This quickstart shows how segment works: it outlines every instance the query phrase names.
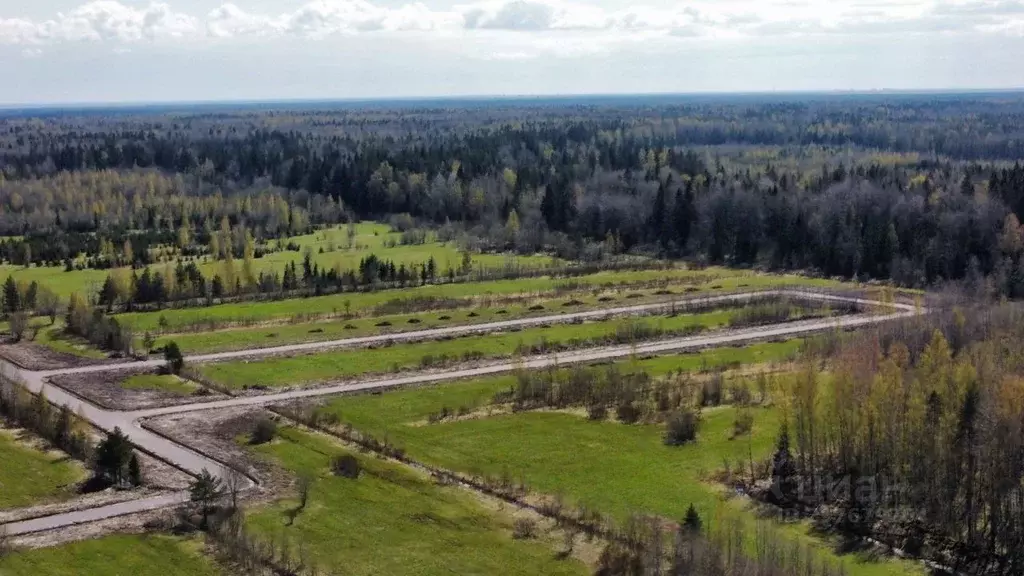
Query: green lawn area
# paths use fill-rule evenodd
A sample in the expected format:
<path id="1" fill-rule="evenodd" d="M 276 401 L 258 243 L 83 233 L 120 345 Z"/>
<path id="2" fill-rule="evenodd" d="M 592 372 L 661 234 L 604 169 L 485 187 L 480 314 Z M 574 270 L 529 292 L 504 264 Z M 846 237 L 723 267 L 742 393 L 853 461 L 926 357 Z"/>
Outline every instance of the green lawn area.
<path id="1" fill-rule="evenodd" d="M 583 564 L 574 560 L 555 560 L 556 549 L 539 542 L 511 539 L 511 519 L 502 514 L 485 510 L 473 496 L 457 488 L 443 487 L 403 467 L 359 454 L 363 472 L 357 480 L 335 477 L 329 470 L 330 457 L 347 451 L 326 436 L 304 432 L 294 428 L 282 428 L 278 441 L 252 449 L 292 471 L 314 477 L 308 505 L 288 526 L 288 515 L 296 506 L 296 500 L 284 500 L 250 512 L 246 522 L 253 531 L 266 537 L 287 538 L 295 551 L 301 541 L 320 569 L 333 573 L 377 575 L 492 574 L 552 575 L 587 574 Z"/>
<path id="2" fill-rule="evenodd" d="M 169 374 L 141 374 L 134 375 L 126 379 L 120 384 L 122 388 L 132 390 L 145 390 L 162 391 L 183 396 L 187 396 L 196 390 L 197 386 L 175 375 Z"/>
<path id="3" fill-rule="evenodd" d="M 664 446 L 662 425 L 628 426 L 609 421 L 593 423 L 573 414 L 549 412 L 527 412 L 422 426 L 422 420 L 442 407 L 485 405 L 493 393 L 512 383 L 509 377 L 390 392 L 376 396 L 353 396 L 336 399 L 325 409 L 339 413 L 343 422 L 401 447 L 415 459 L 444 468 L 496 477 L 507 475 L 541 493 L 564 496 L 568 502 L 580 503 L 620 519 L 633 512 L 652 513 L 679 520 L 692 502 L 707 523 L 723 517 L 738 518 L 752 540 L 758 520 L 741 499 L 723 500 L 721 489 L 706 480 L 707 474 L 723 468 L 723 462 L 745 462 L 749 451 L 757 460 L 770 454 L 781 421 L 778 409 L 755 408 L 752 436 L 729 440 L 736 409 L 727 407 L 705 410 L 698 442 L 682 447 Z M 848 574 L 859 576 L 893 576 L 923 573 L 915 563 L 899 561 L 872 562 L 850 555 L 841 557 Z M 785 536 L 813 546 L 820 556 L 836 559 L 829 544 L 813 535 L 805 524 L 768 525 Z"/>
<path id="4" fill-rule="evenodd" d="M 151 312 L 122 314 L 117 317 L 128 322 L 140 333 L 147 330 L 155 332 L 160 331 L 160 318 L 164 317 L 169 331 L 212 322 L 225 323 L 241 323 L 272 320 L 279 321 L 322 315 L 342 315 L 348 309 L 357 314 L 369 314 L 379 305 L 398 299 L 437 298 L 457 299 L 519 295 L 550 296 L 555 290 L 570 287 L 575 292 L 632 284 L 662 282 L 695 291 L 716 293 L 788 285 L 827 287 L 842 286 L 839 282 L 793 275 L 756 274 L 750 271 L 713 268 L 698 271 L 679 269 L 603 272 L 571 278 L 543 277 L 421 286 L 395 290 L 334 294 L 325 296 L 269 301 L 232 303 L 200 308 L 174 309 Z"/>
<path id="5" fill-rule="evenodd" d="M 614 320 L 581 324 L 569 324 L 525 329 L 519 332 L 499 333 L 469 336 L 445 341 L 433 341 L 395 345 L 373 349 L 352 349 L 290 357 L 273 357 L 256 360 L 227 362 L 202 365 L 198 368 L 203 375 L 229 388 L 244 388 L 248 386 L 278 387 L 321 382 L 415 367 L 427 367 L 423 362 L 425 355 L 436 359 L 444 357 L 454 361 L 463 358 L 469 353 L 482 354 L 484 358 L 496 358 L 514 355 L 520 345 L 531 346 L 544 341 L 550 344 L 608 338 L 615 334 L 616 329 L 634 323 L 669 331 L 698 327 L 709 328 L 724 325 L 735 311 L 730 309 L 701 314 L 651 317 L 635 320 Z"/>
<path id="6" fill-rule="evenodd" d="M 83 466 L 56 453 L 45 453 L 17 440 L 14 431 L 0 427 L 0 509 L 10 509 L 68 499 L 75 495 L 73 488 L 76 483 L 83 480 L 88 476 Z"/>
<path id="7" fill-rule="evenodd" d="M 203 554 L 203 542 L 199 539 L 186 539 L 164 535 L 116 535 L 66 544 L 54 547 L 22 551 L 0 558 L 0 575 L 7 576 L 217 576 L 225 573 Z"/>

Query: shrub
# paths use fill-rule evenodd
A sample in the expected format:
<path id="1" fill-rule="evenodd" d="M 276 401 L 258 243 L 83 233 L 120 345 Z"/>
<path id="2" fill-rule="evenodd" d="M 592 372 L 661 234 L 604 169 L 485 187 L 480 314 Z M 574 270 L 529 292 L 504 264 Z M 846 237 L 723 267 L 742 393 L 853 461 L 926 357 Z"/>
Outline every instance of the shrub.
<path id="1" fill-rule="evenodd" d="M 536 523 L 531 519 L 523 518 L 519 518 L 515 520 L 513 528 L 513 539 L 531 539 L 535 537 L 536 533 Z"/>
<path id="2" fill-rule="evenodd" d="M 607 407 L 602 404 L 595 404 L 588 407 L 588 419 L 592 421 L 604 421 L 607 417 Z"/>
<path id="3" fill-rule="evenodd" d="M 357 458 L 350 454 L 341 454 L 332 458 L 331 463 L 331 470 L 334 475 L 351 479 L 357 479 L 361 472 L 361 466 Z"/>
<path id="4" fill-rule="evenodd" d="M 176 375 L 180 373 L 184 365 L 184 358 L 178 345 L 173 341 L 166 343 L 164 350 L 164 355 L 167 366 L 170 372 Z"/>
<path id="5" fill-rule="evenodd" d="M 696 439 L 700 424 L 700 417 L 698 413 L 690 410 L 685 410 L 672 414 L 666 423 L 666 431 L 664 441 L 666 445 L 673 446 L 679 446 Z"/>
<path id="6" fill-rule="evenodd" d="M 636 405 L 632 402 L 623 402 L 618 405 L 616 409 L 616 415 L 619 421 L 625 424 L 635 424 L 639 419 L 640 415 L 640 411 Z"/>
<path id="7" fill-rule="evenodd" d="M 723 379 L 722 375 L 718 373 L 708 380 L 704 382 L 700 394 L 700 404 L 703 406 L 720 406 L 722 399 L 722 391 Z"/>
<path id="8" fill-rule="evenodd" d="M 27 312 L 21 311 L 11 314 L 9 322 L 9 327 L 12 338 L 16 341 L 20 341 L 22 338 L 29 324 L 29 316 Z"/>
<path id="9" fill-rule="evenodd" d="M 743 406 L 750 405 L 752 398 L 751 392 L 747 384 L 744 380 L 738 380 L 731 388 L 731 398 L 733 403 Z"/>
<path id="10" fill-rule="evenodd" d="M 733 425 L 733 436 L 736 437 L 749 434 L 752 428 L 753 422 L 753 415 L 747 410 L 743 410 L 737 413 Z"/>
<path id="11" fill-rule="evenodd" d="M 256 421 L 250 438 L 250 442 L 255 445 L 264 444 L 270 442 L 276 437 L 277 431 L 277 425 L 273 420 L 263 417 Z"/>

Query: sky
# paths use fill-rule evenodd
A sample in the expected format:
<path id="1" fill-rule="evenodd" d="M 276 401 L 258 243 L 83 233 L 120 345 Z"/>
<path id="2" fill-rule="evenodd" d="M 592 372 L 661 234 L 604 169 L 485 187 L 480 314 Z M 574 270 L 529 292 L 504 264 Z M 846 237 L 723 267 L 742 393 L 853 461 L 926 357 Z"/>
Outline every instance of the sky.
<path id="1" fill-rule="evenodd" d="M 325 0 L 0 0 L 0 104 L 90 103 L 519 95 L 981 89 L 1024 88 L 1024 0 L 481 0 L 477 1 Z"/>

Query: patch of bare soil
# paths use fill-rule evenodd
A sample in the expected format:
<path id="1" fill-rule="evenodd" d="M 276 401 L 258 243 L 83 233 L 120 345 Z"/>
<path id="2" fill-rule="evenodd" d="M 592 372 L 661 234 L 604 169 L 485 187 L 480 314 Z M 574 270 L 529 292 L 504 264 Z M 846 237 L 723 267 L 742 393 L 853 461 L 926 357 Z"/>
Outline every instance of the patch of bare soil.
<path id="1" fill-rule="evenodd" d="M 126 361 L 118 358 L 96 359 L 85 358 L 71 354 L 59 352 L 45 346 L 24 340 L 16 343 L 5 340 L 0 346 L 0 357 L 24 369 L 36 371 L 45 370 L 53 370 L 102 364 L 115 364 Z"/>
<path id="2" fill-rule="evenodd" d="M 165 390 L 126 389 L 122 387 L 121 383 L 133 376 L 155 372 L 149 368 L 114 369 L 110 371 L 59 375 L 49 378 L 49 382 L 82 397 L 95 404 L 109 410 L 128 411 L 164 407 L 225 399 L 227 396 L 200 386 L 191 395 L 184 395 Z"/>
<path id="3" fill-rule="evenodd" d="M 211 410 L 162 416 L 142 421 L 144 427 L 242 471 L 258 480 L 259 488 L 246 494 L 246 500 L 254 499 L 259 500 L 266 499 L 290 486 L 293 480 L 288 473 L 265 461 L 254 458 L 236 441 L 240 437 L 246 437 L 251 433 L 258 418 L 272 416 L 260 408 L 245 406 L 215 411 Z"/>

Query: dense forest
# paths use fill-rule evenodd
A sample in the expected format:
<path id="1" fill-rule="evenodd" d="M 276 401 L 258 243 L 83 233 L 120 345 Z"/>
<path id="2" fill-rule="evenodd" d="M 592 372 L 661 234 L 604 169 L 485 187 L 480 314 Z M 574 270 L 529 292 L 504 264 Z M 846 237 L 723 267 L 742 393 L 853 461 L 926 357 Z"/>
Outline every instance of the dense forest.
<path id="1" fill-rule="evenodd" d="M 1024 464 L 1024 388 L 1022 384 L 1022 310 L 1017 304 L 958 309 L 856 335 L 834 345 L 834 370 L 826 376 L 809 364 L 787 395 L 788 422 L 781 432 L 774 457 L 764 468 L 772 483 L 761 495 L 768 501 L 812 515 L 826 529 L 859 538 L 870 537 L 915 556 L 934 559 L 955 574 L 1020 574 L 1024 569 L 1024 486 L 1020 480 Z M 829 378 L 828 393 L 819 385 L 822 377 Z"/>
<path id="2" fill-rule="evenodd" d="M 95 267 L 150 264 L 150 246 L 175 245 L 187 256 L 211 253 L 211 240 L 227 227 L 237 259 L 244 256 L 247 232 L 261 253 L 267 239 L 282 238 L 324 225 L 407 213 L 419 226 L 456 226 L 471 249 L 553 253 L 575 260 L 597 260 L 621 253 L 676 256 L 699 262 L 817 271 L 830 276 L 891 279 L 911 287 L 948 279 L 990 277 L 993 293 L 1024 294 L 1021 221 L 1024 211 L 1024 95 L 978 95 L 806 97 L 802 100 L 660 98 L 573 103 L 568 101 L 421 104 L 408 106 L 270 107 L 205 110 L 12 114 L 0 118 L 0 235 L 0 254 L 10 263 L 59 264 Z"/>

